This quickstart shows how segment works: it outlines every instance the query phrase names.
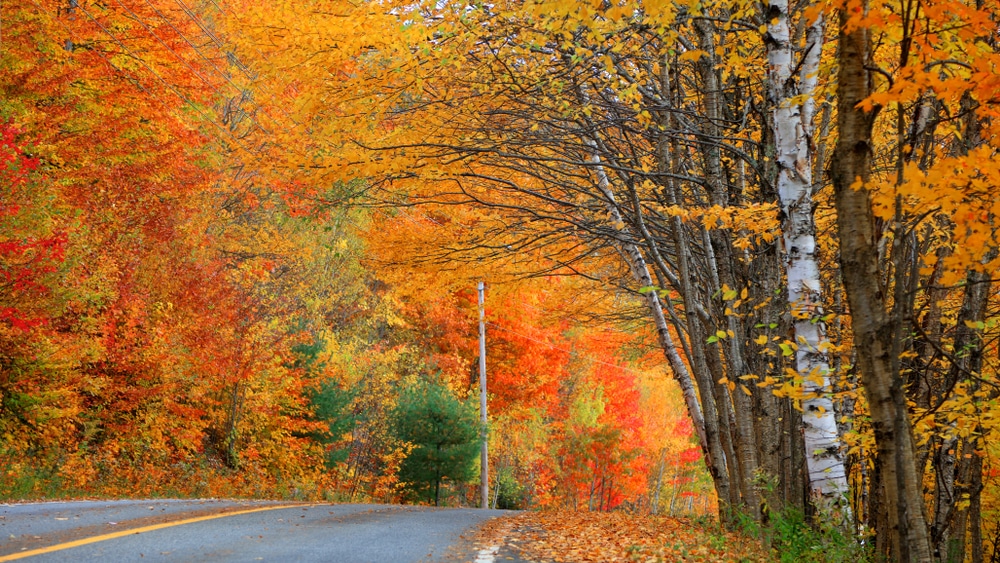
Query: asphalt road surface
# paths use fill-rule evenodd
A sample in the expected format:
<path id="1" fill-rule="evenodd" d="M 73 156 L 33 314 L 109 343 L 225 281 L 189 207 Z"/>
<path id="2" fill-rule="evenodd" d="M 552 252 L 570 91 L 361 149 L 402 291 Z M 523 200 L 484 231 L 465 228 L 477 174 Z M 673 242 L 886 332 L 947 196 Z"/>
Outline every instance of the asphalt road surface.
<path id="1" fill-rule="evenodd" d="M 467 537 L 483 521 L 510 513 L 472 509 L 447 509 L 386 505 L 339 505 L 248 501 L 132 500 L 63 502 L 0 505 L 0 563 L 17 560 L 36 562 L 110 562 L 121 561 L 164 562 L 213 562 L 248 561 L 350 563 L 463 562 L 490 561 Z"/>

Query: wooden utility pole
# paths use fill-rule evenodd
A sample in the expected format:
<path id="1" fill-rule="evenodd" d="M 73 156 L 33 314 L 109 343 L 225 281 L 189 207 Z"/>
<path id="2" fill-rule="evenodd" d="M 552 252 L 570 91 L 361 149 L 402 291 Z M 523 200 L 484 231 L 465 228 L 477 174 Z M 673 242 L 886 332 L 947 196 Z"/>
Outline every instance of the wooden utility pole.
<path id="1" fill-rule="evenodd" d="M 487 388 L 485 351 L 486 353 L 485 327 L 484 282 L 480 281 L 478 285 L 479 325 L 479 364 L 480 386 L 480 409 L 482 428 L 481 463 L 481 506 L 484 510 L 489 508 L 489 474 L 488 451 L 488 435 L 486 430 L 487 420 Z"/>

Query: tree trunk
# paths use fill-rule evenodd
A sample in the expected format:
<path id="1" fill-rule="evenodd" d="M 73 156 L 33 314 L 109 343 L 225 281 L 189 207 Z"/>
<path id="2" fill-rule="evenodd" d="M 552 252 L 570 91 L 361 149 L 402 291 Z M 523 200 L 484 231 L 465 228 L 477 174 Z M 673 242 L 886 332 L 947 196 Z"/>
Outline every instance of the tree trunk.
<path id="1" fill-rule="evenodd" d="M 734 333 L 729 342 L 729 373 L 722 369 L 720 354 L 722 346 L 707 345 L 706 355 L 716 387 L 717 406 L 720 414 L 720 425 L 730 443 L 726 450 L 727 455 L 732 456 L 730 473 L 732 478 L 737 479 L 739 495 L 749 514 L 758 520 L 760 516 L 760 504 L 754 480 L 758 466 L 753 419 L 753 407 L 750 394 L 744 392 L 740 378 L 746 374 L 740 346 L 734 339 L 740 337 L 735 318 L 727 315 L 725 327 Z M 699 19 L 693 24 L 698 35 L 699 47 L 705 54 L 696 65 L 702 82 L 702 92 L 705 116 L 699 141 L 710 203 L 723 207 L 729 206 L 729 196 L 723 171 L 721 150 L 719 142 L 723 120 L 721 83 L 718 73 L 718 58 L 716 51 L 715 27 L 709 20 Z M 708 259 L 708 271 L 712 284 L 713 293 L 720 291 L 722 282 L 735 288 L 735 279 L 730 266 L 731 250 L 726 232 L 713 230 L 704 232 L 704 250 Z M 718 382 L 726 377 L 737 385 L 731 396 L 728 388 Z M 691 334 L 692 347 L 697 346 L 705 340 L 695 341 L 695 335 Z M 734 505 L 738 499 L 731 493 Z"/>
<path id="2" fill-rule="evenodd" d="M 244 389 L 239 380 L 232 384 L 229 395 L 229 410 L 225 428 L 224 445 L 224 460 L 227 466 L 231 469 L 240 469 L 240 461 L 238 451 L 239 423 L 242 413 L 242 407 L 244 395 Z"/>
<path id="3" fill-rule="evenodd" d="M 777 186 L 784 218 L 782 229 L 785 249 L 788 298 L 794 325 L 797 370 L 803 377 L 803 416 L 805 451 L 810 484 L 821 513 L 828 514 L 839 513 L 843 525 L 850 521 L 850 507 L 846 497 L 849 489 L 844 462 L 844 453 L 837 427 L 826 350 L 829 345 L 825 332 L 812 196 L 812 124 L 814 103 L 813 98 L 823 42 L 823 20 L 821 15 L 808 27 L 805 46 L 798 63 L 799 77 L 793 75 L 796 65 L 790 32 L 788 0 L 770 0 L 766 16 L 769 22 L 766 42 L 769 62 L 768 93 L 778 169 Z"/>
<path id="4" fill-rule="evenodd" d="M 842 274 L 852 316 L 854 343 L 863 385 L 871 413 L 884 500 L 882 507 L 887 510 L 888 529 L 877 531 L 888 540 L 890 558 L 903 562 L 931 562 L 931 553 L 921 492 L 921 479 L 916 467 L 912 434 L 897 362 L 894 357 L 896 328 L 886 309 L 887 297 L 879 282 L 878 249 L 873 229 L 874 221 L 868 192 L 863 186 L 870 176 L 871 134 L 875 113 L 857 106 L 869 95 L 869 74 L 865 67 L 869 54 L 869 38 L 867 28 L 856 25 L 845 7 L 840 12 L 838 91 L 838 121 L 839 135 L 831 164 L 831 174 L 834 186 Z"/>
<path id="5" fill-rule="evenodd" d="M 702 327 L 701 321 L 695 313 L 695 291 L 690 270 L 690 258 L 687 238 L 680 218 L 673 217 L 673 232 L 678 256 L 679 272 L 685 309 L 689 341 L 691 346 L 693 369 L 697 378 L 698 388 L 705 414 L 706 432 L 710 439 L 713 459 L 720 460 L 714 467 L 713 478 L 715 482 L 723 520 L 729 521 L 733 516 L 732 511 L 737 508 L 739 487 L 733 487 L 730 480 L 739 478 L 734 466 L 735 462 L 731 447 L 731 436 L 729 428 L 729 408 L 724 396 L 720 397 L 716 394 L 721 386 L 713 380 L 707 363 L 705 345 L 707 337 Z"/>
<path id="6" fill-rule="evenodd" d="M 435 471 L 434 498 L 434 503 L 435 507 L 439 506 L 439 494 L 441 479 L 441 470 L 436 468 Z M 438 457 L 440 460 L 440 453 L 442 449 L 442 446 L 439 442 L 436 446 L 436 450 L 439 452 Z"/>
<path id="7" fill-rule="evenodd" d="M 714 404 L 704 405 L 704 392 L 702 392 L 704 409 L 699 403 L 691 375 L 681 357 L 669 329 L 660 300 L 644 257 L 638 246 L 631 242 L 620 242 L 619 246 L 627 258 L 629 269 L 641 287 L 646 288 L 645 299 L 655 324 L 660 345 L 671 367 L 675 379 L 681 387 L 688 413 L 691 418 L 720 499 L 729 498 L 729 478 L 718 466 L 726 460 L 718 437 L 719 431 L 715 421 Z M 592 138 L 583 140 L 593 151 L 590 160 L 594 166 L 598 180 L 598 188 L 603 196 L 603 202 L 608 213 L 611 224 L 624 227 L 625 223 L 612 188 L 610 179 L 603 167 L 596 142 Z M 623 232 L 623 238 L 628 241 L 627 234 Z M 699 378 L 699 389 L 703 384 Z"/>
<path id="8" fill-rule="evenodd" d="M 743 337 L 741 328 L 734 314 L 723 314 L 730 337 L 708 345 L 709 363 L 715 382 L 727 377 L 733 384 L 732 390 L 724 386 L 719 394 L 726 397 L 726 404 L 732 403 L 732 448 L 738 464 L 740 492 L 748 513 L 756 519 L 760 518 L 760 502 L 756 480 L 758 471 L 756 436 L 754 430 L 752 393 L 741 378 L 748 373 L 744 361 L 741 341 Z M 718 230 L 710 232 L 702 227 L 705 251 L 709 266 L 709 276 L 712 281 L 712 294 L 722 293 L 721 277 L 729 287 L 737 287 L 736 278 L 732 270 L 732 250 L 726 233 Z M 723 359 L 728 360 L 728 370 L 724 369 Z"/>

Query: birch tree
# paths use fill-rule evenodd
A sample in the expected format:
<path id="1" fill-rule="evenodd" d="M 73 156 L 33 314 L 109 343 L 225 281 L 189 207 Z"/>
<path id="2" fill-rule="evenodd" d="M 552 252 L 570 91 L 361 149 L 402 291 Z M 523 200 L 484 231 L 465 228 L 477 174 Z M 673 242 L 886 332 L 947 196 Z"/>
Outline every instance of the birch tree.
<path id="1" fill-rule="evenodd" d="M 817 257 L 816 228 L 813 215 L 812 133 L 815 102 L 814 97 L 823 42 L 824 27 L 822 13 L 808 24 L 804 48 L 799 52 L 793 45 L 790 24 L 791 15 L 787 0 L 771 0 L 767 9 L 768 29 L 765 39 L 769 64 L 767 96 L 771 109 L 771 125 L 776 149 L 777 187 L 784 216 L 783 233 L 788 302 L 791 309 L 795 336 L 797 369 L 803 377 L 803 417 L 805 449 L 811 489 L 827 510 L 841 505 L 848 515 L 850 510 L 845 498 L 849 490 L 843 455 L 832 399 L 826 350 L 830 344 L 825 335 L 819 265 Z"/>

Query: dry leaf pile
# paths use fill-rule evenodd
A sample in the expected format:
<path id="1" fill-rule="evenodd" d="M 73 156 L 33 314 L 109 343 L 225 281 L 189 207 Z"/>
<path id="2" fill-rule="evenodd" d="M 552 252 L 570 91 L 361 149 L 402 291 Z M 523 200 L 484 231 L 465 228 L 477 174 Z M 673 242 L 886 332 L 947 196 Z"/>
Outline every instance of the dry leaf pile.
<path id="1" fill-rule="evenodd" d="M 608 562 L 648 563 L 669 562 L 737 562 L 756 563 L 766 561 L 765 553 L 754 539 L 734 533 L 721 531 L 715 525 L 701 523 L 688 519 L 657 516 L 643 516 L 620 513 L 546 511 L 525 513 L 505 520 L 505 524 L 496 526 L 494 533 L 504 533 L 503 543 L 513 551 L 518 552 L 522 560 L 534 562 Z"/>

